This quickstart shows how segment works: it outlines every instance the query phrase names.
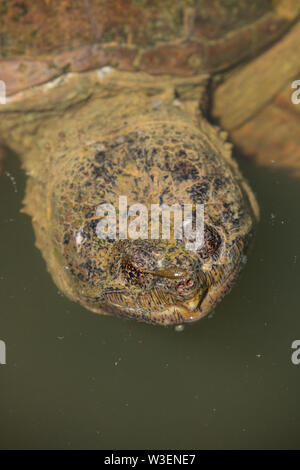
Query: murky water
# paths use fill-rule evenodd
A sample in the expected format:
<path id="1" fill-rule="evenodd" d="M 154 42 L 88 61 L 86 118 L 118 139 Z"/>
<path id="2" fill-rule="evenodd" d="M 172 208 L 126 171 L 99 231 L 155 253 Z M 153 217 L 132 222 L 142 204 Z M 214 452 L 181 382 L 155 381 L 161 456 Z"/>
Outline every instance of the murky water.
<path id="1" fill-rule="evenodd" d="M 0 448 L 106 448 L 110 449 L 165 448 L 300 448 L 300 367 L 291 363 L 291 343 L 300 336 L 299 282 L 300 267 L 299 236 L 300 226 L 298 205 L 300 193 L 299 181 L 293 180 L 282 173 L 256 168 L 246 161 L 242 162 L 242 167 L 258 196 L 262 215 L 254 246 L 238 284 L 216 309 L 215 315 L 187 327 L 178 334 L 173 327 L 163 328 L 92 314 L 59 294 L 49 275 L 39 252 L 34 246 L 34 238 L 30 218 L 19 212 L 24 191 L 25 178 L 16 158 L 10 158 L 0 179 L 0 338 L 7 343 L 7 365 L 0 365 Z"/>

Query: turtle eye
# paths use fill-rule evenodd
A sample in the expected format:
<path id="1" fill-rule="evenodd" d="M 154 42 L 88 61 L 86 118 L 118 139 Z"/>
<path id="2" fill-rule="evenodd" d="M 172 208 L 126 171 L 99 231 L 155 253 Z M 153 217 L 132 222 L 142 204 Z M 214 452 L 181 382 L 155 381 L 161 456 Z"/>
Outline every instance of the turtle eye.
<path id="1" fill-rule="evenodd" d="M 198 251 L 198 253 L 202 259 L 205 259 L 218 256 L 219 250 L 221 243 L 222 239 L 218 232 L 214 227 L 208 226 L 206 224 L 204 232 L 204 244 L 202 248 Z"/>
<path id="2" fill-rule="evenodd" d="M 131 283 L 129 284 L 143 284 L 145 280 L 145 274 L 141 267 L 139 266 L 134 262 L 133 262 L 126 257 L 122 260 L 120 267 L 121 271 L 120 273 L 124 281 Z"/>

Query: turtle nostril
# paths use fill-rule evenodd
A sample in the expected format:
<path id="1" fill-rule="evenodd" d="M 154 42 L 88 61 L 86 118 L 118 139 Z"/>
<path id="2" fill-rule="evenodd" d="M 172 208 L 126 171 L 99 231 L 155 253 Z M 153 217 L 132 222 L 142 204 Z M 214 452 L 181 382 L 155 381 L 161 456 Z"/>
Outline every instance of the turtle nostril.
<path id="1" fill-rule="evenodd" d="M 194 280 L 190 278 L 187 279 L 179 282 L 178 282 L 175 288 L 178 293 L 181 294 L 189 293 L 193 288 L 194 286 Z"/>

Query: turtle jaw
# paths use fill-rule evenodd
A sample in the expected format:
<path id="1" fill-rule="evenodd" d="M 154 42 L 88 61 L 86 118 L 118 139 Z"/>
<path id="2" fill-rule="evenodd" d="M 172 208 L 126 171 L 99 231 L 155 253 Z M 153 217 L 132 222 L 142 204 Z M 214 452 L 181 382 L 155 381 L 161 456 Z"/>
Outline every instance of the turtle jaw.
<path id="1" fill-rule="evenodd" d="M 116 316 L 130 318 L 152 324 L 169 325 L 173 325 L 197 321 L 200 317 L 200 307 L 207 293 L 207 288 L 200 288 L 186 299 L 183 299 L 163 291 L 159 292 L 156 290 L 137 296 L 130 294 L 126 291 L 122 290 L 103 293 L 99 305 L 100 309 L 94 308 L 98 313 L 104 311 Z"/>

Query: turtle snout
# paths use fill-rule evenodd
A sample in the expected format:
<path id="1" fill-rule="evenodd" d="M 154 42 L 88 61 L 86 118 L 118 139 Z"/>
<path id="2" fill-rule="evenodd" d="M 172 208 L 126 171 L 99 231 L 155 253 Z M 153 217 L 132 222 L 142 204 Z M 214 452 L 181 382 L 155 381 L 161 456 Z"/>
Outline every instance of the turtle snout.
<path id="1" fill-rule="evenodd" d="M 158 287 L 163 288 L 177 296 L 181 297 L 189 297 L 198 289 L 199 285 L 198 279 L 195 273 L 190 273 L 189 271 L 177 266 L 174 264 L 168 265 L 162 268 L 156 266 L 151 269 L 147 268 L 147 263 L 143 263 L 124 255 L 120 263 L 117 277 L 118 281 L 122 283 L 124 287 L 137 286 L 144 288 Z"/>

